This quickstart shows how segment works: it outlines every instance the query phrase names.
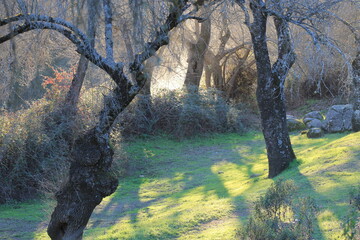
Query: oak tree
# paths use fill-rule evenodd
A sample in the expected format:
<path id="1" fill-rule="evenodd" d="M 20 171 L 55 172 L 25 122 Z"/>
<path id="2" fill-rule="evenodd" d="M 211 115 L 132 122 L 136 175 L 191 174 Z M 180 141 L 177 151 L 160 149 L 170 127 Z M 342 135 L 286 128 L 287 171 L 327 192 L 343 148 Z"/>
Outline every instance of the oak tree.
<path id="1" fill-rule="evenodd" d="M 21 34 L 34 30 L 52 30 L 61 34 L 73 44 L 79 54 L 92 63 L 106 72 L 114 82 L 115 86 L 110 93 L 104 99 L 104 105 L 99 115 L 97 125 L 78 138 L 72 143 L 71 154 L 71 164 L 67 181 L 56 194 L 57 205 L 52 214 L 48 229 L 49 236 L 53 239 L 81 239 L 85 227 L 95 207 L 101 202 L 103 198 L 113 193 L 117 189 L 118 181 L 110 172 L 114 152 L 110 146 L 110 130 L 116 118 L 126 107 L 139 92 L 149 78 L 144 69 L 144 62 L 155 54 L 160 47 L 169 43 L 169 32 L 184 21 L 193 17 L 192 6 L 191 2 L 186 0 L 172 0 L 160 2 L 161 6 L 152 10 L 159 11 L 159 15 L 165 17 L 160 19 L 160 24 L 153 29 L 148 42 L 144 43 L 140 51 L 132 56 L 132 60 L 128 66 L 122 61 L 116 61 L 114 54 L 113 21 L 113 3 L 109 0 L 102 0 L 104 36 L 105 42 L 105 55 L 100 54 L 94 45 L 94 37 L 91 30 L 86 34 L 73 24 L 64 19 L 31 12 L 24 1 L 18 0 L 19 14 L 8 17 L 0 17 L 0 27 L 11 25 L 8 32 L 0 37 L 0 44 L 10 40 Z M 78 94 L 78 87 L 69 98 Z M 157 1 L 147 1 L 149 6 L 153 5 Z M 71 101 L 77 101 L 75 96 Z M 80 73 L 85 71 L 77 71 Z"/>

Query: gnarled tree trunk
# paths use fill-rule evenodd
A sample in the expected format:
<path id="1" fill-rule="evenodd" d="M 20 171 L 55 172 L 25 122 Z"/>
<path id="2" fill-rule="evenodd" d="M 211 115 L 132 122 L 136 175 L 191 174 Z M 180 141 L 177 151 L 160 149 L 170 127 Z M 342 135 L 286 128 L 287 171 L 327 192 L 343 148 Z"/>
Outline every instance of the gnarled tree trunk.
<path id="1" fill-rule="evenodd" d="M 101 202 L 103 198 L 109 195 L 115 191 L 118 184 L 117 178 L 111 175 L 110 168 L 112 160 L 113 152 L 109 145 L 109 140 L 108 136 L 102 137 L 97 134 L 95 129 L 91 129 L 87 134 L 76 140 L 72 150 L 72 160 L 70 169 L 69 178 L 66 183 L 56 195 L 56 199 L 58 203 L 52 215 L 48 228 L 48 234 L 53 239 L 81 239 L 85 227 L 95 207 Z M 99 136 L 102 139 L 99 141 Z"/>

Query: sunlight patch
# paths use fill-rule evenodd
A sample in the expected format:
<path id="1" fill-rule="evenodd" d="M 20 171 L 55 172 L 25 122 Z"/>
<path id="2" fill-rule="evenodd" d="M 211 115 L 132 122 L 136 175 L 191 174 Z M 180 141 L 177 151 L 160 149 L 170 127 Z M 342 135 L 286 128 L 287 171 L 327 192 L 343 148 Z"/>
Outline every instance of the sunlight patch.
<path id="1" fill-rule="evenodd" d="M 339 220 L 332 211 L 328 210 L 324 210 L 319 214 L 317 220 L 318 218 L 319 227 L 321 231 L 324 235 L 326 239 L 341 239 L 341 235 L 339 230 L 341 229 L 341 224 L 340 226 Z"/>

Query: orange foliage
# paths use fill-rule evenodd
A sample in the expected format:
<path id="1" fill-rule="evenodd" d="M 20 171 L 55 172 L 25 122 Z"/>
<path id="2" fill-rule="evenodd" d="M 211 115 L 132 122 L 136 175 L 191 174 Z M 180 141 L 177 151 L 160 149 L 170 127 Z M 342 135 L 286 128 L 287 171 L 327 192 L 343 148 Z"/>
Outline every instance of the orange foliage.
<path id="1" fill-rule="evenodd" d="M 45 97 L 50 100 L 59 100 L 64 98 L 69 89 L 76 70 L 74 66 L 67 71 L 62 68 L 55 69 L 54 67 L 51 67 L 53 71 L 55 76 L 54 77 L 44 76 L 44 80 L 42 84 L 43 87 L 46 88 L 46 92 Z"/>

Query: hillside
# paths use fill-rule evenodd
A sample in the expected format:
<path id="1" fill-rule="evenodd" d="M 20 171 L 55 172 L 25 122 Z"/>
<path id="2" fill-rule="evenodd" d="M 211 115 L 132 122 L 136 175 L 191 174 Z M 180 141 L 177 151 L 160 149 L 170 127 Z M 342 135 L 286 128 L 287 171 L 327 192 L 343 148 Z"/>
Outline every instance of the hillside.
<path id="1" fill-rule="evenodd" d="M 270 185 L 274 181 L 267 178 L 267 162 L 264 143 L 261 133 L 252 133 L 242 136 L 231 134 L 224 134 L 187 140 L 181 142 L 162 138 L 142 139 L 126 143 L 122 150 L 117 155 L 129 163 L 129 175 L 121 179 L 118 190 L 112 195 L 104 200 L 96 209 L 85 232 L 85 239 L 234 239 L 237 230 L 245 221 L 251 210 L 252 204 Z M 316 240 L 327 239 L 339 239 L 341 232 L 341 222 L 348 208 L 348 193 L 351 187 L 360 184 L 360 133 L 332 134 L 319 139 L 308 139 L 302 135 L 293 135 L 291 139 L 298 159 L 293 165 L 277 178 L 293 179 L 299 188 L 298 195 L 303 196 L 312 196 L 320 207 L 320 212 L 316 226 Z M 0 206 L 0 239 L 47 239 L 45 231 L 47 218 L 51 212 L 53 203 L 31 202 L 32 203 L 6 205 Z"/>

